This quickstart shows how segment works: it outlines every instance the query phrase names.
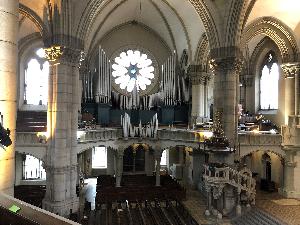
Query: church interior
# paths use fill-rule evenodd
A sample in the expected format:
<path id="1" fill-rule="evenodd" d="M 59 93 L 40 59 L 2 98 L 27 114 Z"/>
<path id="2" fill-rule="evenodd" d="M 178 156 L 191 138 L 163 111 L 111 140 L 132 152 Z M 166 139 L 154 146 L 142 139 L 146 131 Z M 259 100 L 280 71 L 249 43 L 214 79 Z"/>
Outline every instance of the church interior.
<path id="1" fill-rule="evenodd" d="M 300 1 L 296 0 L 0 0 L 0 225 L 61 225 L 73 224 L 94 225 L 202 225 L 206 224 L 247 225 L 300 225 L 300 81 Z"/>

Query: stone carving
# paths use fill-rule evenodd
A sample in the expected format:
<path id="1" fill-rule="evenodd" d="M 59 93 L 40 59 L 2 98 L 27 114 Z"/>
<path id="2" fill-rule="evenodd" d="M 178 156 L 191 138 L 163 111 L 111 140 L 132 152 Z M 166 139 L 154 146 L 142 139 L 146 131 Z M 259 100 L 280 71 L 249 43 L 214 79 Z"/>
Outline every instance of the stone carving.
<path id="1" fill-rule="evenodd" d="M 62 55 L 63 53 L 63 47 L 61 46 L 52 46 L 48 48 L 46 48 L 44 49 L 45 53 L 46 56 L 45 56 L 48 61 L 53 62 L 57 61 Z"/>
<path id="2" fill-rule="evenodd" d="M 218 199 L 222 196 L 223 192 L 223 190 L 225 186 L 224 184 L 220 184 L 218 185 L 213 185 L 212 188 L 213 197 L 214 199 Z"/>
<path id="3" fill-rule="evenodd" d="M 295 78 L 295 75 L 298 74 L 299 74 L 300 68 L 300 64 L 298 63 L 284 63 L 286 64 L 282 64 L 281 67 L 284 72 L 285 78 Z"/>
<path id="4" fill-rule="evenodd" d="M 211 59 L 210 62 L 209 61 L 212 70 L 215 75 L 218 73 L 216 72 L 222 73 L 226 73 L 231 72 L 237 75 L 239 75 L 242 69 L 243 64 L 243 60 L 239 58 L 235 57 L 228 57 L 226 58 L 221 58 Z"/>

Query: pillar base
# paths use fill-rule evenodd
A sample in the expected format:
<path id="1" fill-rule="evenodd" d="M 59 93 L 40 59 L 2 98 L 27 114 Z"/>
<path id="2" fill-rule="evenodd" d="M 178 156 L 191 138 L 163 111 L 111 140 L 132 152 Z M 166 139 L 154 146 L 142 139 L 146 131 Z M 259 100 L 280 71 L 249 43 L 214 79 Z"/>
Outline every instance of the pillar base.
<path id="1" fill-rule="evenodd" d="M 79 198 L 77 197 L 73 197 L 75 198 L 68 199 L 64 201 L 56 202 L 45 199 L 43 201 L 43 209 L 44 209 L 58 215 L 65 217 L 69 216 L 70 212 L 71 209 L 72 211 L 72 213 L 77 212 L 79 209 Z"/>
<path id="2" fill-rule="evenodd" d="M 279 194 L 285 197 L 286 198 L 291 198 L 300 199 L 300 192 L 295 190 L 290 190 L 282 188 L 279 188 L 278 190 Z"/>

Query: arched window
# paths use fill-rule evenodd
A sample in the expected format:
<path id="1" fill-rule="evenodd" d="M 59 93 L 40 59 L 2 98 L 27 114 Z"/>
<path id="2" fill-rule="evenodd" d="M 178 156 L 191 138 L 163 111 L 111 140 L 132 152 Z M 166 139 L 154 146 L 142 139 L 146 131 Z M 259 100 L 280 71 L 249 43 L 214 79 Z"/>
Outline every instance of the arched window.
<path id="1" fill-rule="evenodd" d="M 278 109 L 278 87 L 279 73 L 279 69 L 275 55 L 272 51 L 267 54 L 267 55 L 262 66 L 261 76 L 260 81 L 260 109 L 265 110 L 271 110 Z"/>
<path id="2" fill-rule="evenodd" d="M 169 150 L 165 150 L 162 152 L 161 161 L 160 165 L 163 166 L 167 166 L 167 151 Z"/>
<path id="3" fill-rule="evenodd" d="M 27 155 L 24 157 L 23 164 L 23 179 L 28 180 L 40 179 L 45 180 L 46 178 L 46 172 L 42 165 L 42 161 L 37 158 L 34 157 L 29 155 Z"/>
<path id="4" fill-rule="evenodd" d="M 34 56 L 29 60 L 27 66 L 25 70 L 24 96 L 24 104 L 39 105 L 45 105 L 47 104 L 48 92 L 48 86 L 49 66 L 49 62 L 44 60 L 44 52 L 42 48 L 41 48 L 36 51 Z"/>
<path id="5" fill-rule="evenodd" d="M 94 169 L 98 169 L 103 168 L 101 169 L 107 168 L 107 151 L 106 147 L 102 146 L 101 147 L 97 147 L 93 148 L 92 153 L 92 168 Z"/>

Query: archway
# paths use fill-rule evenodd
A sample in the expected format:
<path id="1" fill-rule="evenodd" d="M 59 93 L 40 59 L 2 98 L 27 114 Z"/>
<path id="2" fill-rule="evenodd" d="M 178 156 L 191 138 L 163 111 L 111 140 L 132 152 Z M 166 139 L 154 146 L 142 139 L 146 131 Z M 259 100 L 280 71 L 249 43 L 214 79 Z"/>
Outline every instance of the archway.
<path id="1" fill-rule="evenodd" d="M 146 148 L 144 145 L 140 144 L 135 144 L 130 146 L 124 150 L 123 163 L 123 168 L 124 174 L 129 173 L 127 174 L 145 173 L 145 152 Z"/>

